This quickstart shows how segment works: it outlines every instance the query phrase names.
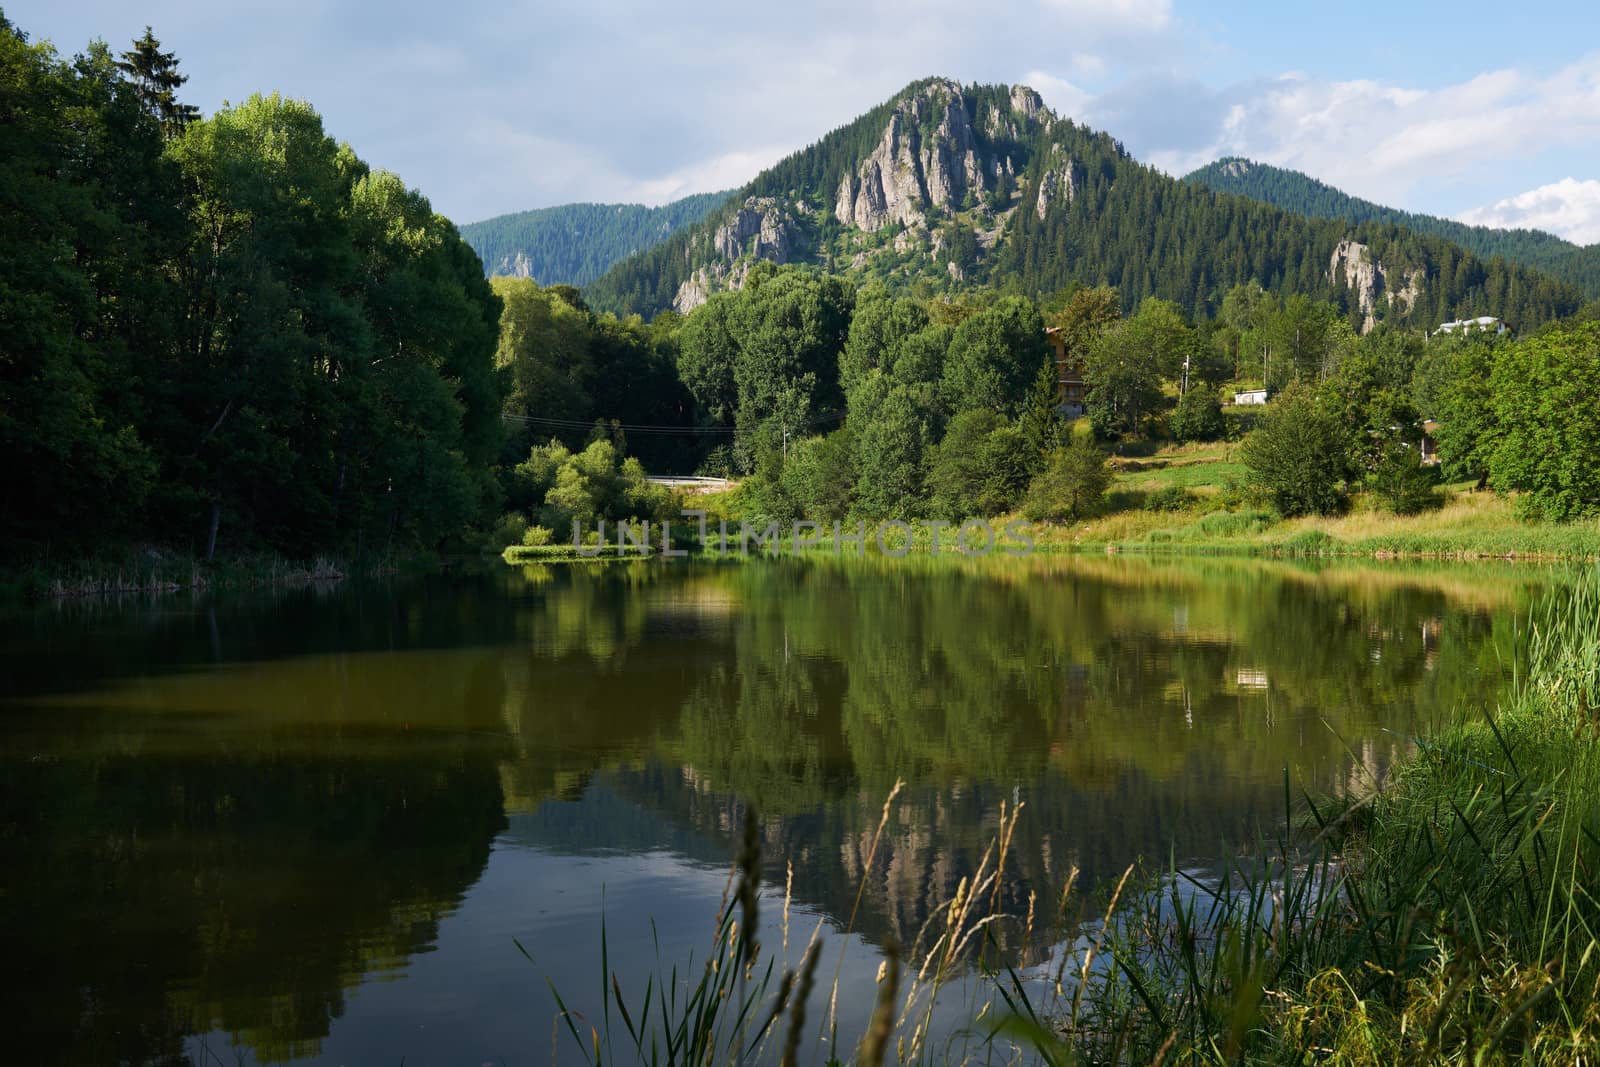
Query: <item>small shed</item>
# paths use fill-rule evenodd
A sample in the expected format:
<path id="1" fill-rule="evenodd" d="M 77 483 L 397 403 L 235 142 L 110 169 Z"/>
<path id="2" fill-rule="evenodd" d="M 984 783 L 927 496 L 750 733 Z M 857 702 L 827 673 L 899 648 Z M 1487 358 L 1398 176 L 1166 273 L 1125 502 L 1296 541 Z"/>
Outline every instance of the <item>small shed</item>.
<path id="1" fill-rule="evenodd" d="M 1235 392 L 1233 403 L 1237 406 L 1258 406 L 1265 405 L 1268 401 L 1268 390 L 1264 389 L 1248 390 Z"/>

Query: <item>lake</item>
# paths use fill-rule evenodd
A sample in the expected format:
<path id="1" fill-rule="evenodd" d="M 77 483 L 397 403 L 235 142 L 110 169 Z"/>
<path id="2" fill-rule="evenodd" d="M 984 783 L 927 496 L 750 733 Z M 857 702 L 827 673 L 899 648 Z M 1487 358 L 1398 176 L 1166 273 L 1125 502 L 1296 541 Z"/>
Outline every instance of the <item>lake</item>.
<path id="1" fill-rule="evenodd" d="M 762 944 L 792 965 L 819 924 L 826 941 L 841 1039 L 862 1031 L 885 938 L 907 945 L 978 864 L 1005 806 L 1023 805 L 996 898 L 1007 912 L 1050 911 L 1070 870 L 1087 908 L 1136 860 L 1202 872 L 1279 831 L 1286 795 L 1370 790 L 1418 735 L 1456 711 L 1491 704 L 1509 675 L 1528 606 L 1561 573 L 1520 565 L 1363 566 L 1079 556 L 970 561 L 914 558 L 576 565 L 204 597 L 59 602 L 0 619 L 0 912 L 11 1062 L 525 1064 L 579 1060 L 544 978 L 590 1020 L 601 1014 L 601 923 L 611 969 L 631 996 L 649 975 L 705 958 L 747 810 L 757 811 L 764 859 Z M 1049 958 L 1043 920 L 1036 935 L 1007 933 L 1023 961 Z M 897 779 L 878 850 L 872 843 Z"/>

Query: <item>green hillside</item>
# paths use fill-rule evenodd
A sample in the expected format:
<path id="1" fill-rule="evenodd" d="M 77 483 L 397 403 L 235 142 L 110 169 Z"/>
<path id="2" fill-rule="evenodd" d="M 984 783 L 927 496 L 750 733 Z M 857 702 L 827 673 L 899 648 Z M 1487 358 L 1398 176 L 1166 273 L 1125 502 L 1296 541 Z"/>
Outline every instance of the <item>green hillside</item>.
<path id="1" fill-rule="evenodd" d="M 1490 228 L 1388 207 L 1349 195 L 1306 174 L 1231 156 L 1211 163 L 1185 176 L 1184 181 L 1217 191 L 1254 199 L 1297 214 L 1356 223 L 1370 222 L 1395 225 L 1446 239 L 1483 258 L 1499 256 L 1511 262 L 1529 266 L 1579 287 L 1589 298 L 1600 296 L 1600 245 L 1580 246 L 1540 230 Z"/>
<path id="2" fill-rule="evenodd" d="M 498 216 L 461 227 L 462 237 L 473 247 L 490 275 L 528 276 L 543 284 L 588 285 L 619 260 L 654 246 L 679 228 L 697 222 L 727 199 L 727 192 L 697 194 L 654 208 L 638 204 L 575 203 Z"/>
<path id="3" fill-rule="evenodd" d="M 1364 329 L 1377 320 L 1422 327 L 1466 315 L 1491 314 L 1527 328 L 1575 311 L 1582 301 L 1580 289 L 1518 263 L 1488 258 L 1441 237 L 1388 220 L 1314 218 L 1172 178 L 1133 159 L 1114 138 L 1053 115 L 1027 87 L 968 85 L 928 78 L 764 172 L 695 226 L 687 226 L 656 247 L 621 261 L 585 291 L 594 307 L 650 315 L 670 307 L 686 312 L 718 289 L 736 287 L 754 260 L 806 265 L 859 282 L 875 280 L 925 298 L 982 285 L 1041 295 L 1073 283 L 1115 286 L 1129 310 L 1151 295 L 1174 301 L 1189 315 L 1214 315 L 1228 289 L 1254 279 L 1279 296 L 1295 293 L 1334 303 Z M 1361 261 L 1381 266 L 1381 285 L 1360 291 L 1335 261 L 1354 242 Z M 886 210 L 870 212 L 862 227 L 859 189 L 882 183 Z"/>

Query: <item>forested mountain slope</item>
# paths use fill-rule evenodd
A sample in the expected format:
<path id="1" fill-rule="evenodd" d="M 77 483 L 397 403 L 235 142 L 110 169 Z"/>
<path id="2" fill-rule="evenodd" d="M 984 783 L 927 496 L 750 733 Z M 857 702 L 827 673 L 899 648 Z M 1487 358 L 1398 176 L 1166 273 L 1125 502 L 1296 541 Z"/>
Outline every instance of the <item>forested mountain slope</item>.
<path id="1" fill-rule="evenodd" d="M 1173 179 L 1132 159 L 1115 139 L 1056 116 L 1025 86 L 969 86 L 938 77 L 914 83 L 897 96 L 756 177 L 704 220 L 617 264 L 586 291 L 595 307 L 650 315 L 667 308 L 688 311 L 719 289 L 737 288 L 756 260 L 804 264 L 860 281 L 876 278 L 927 297 L 981 283 L 1042 294 L 1072 282 L 1115 285 L 1129 308 L 1151 294 L 1176 301 L 1190 314 L 1213 312 L 1229 287 L 1254 279 L 1277 293 L 1296 292 L 1337 303 L 1363 330 L 1385 320 L 1427 325 L 1463 315 L 1492 314 L 1526 327 L 1572 312 L 1582 301 L 1578 289 L 1518 265 L 1483 259 L 1448 241 L 1377 220 L 1358 223 L 1311 218 Z"/>
<path id="2" fill-rule="evenodd" d="M 1600 296 L 1600 244 L 1580 246 L 1544 231 L 1525 229 L 1501 229 L 1470 225 L 1449 219 L 1395 209 L 1349 195 L 1306 174 L 1231 156 L 1187 174 L 1183 180 L 1225 193 L 1248 197 L 1298 214 L 1353 223 L 1373 222 L 1397 225 L 1446 239 L 1483 258 L 1499 257 L 1528 266 L 1580 287 L 1589 298 Z"/>
<path id="3" fill-rule="evenodd" d="M 573 203 L 499 216 L 460 227 L 463 238 L 475 249 L 489 274 L 532 278 L 542 285 L 558 284 L 589 285 L 620 259 L 652 247 L 683 226 L 698 222 L 727 199 L 730 193 L 724 192 L 697 194 L 654 208 L 638 204 Z"/>

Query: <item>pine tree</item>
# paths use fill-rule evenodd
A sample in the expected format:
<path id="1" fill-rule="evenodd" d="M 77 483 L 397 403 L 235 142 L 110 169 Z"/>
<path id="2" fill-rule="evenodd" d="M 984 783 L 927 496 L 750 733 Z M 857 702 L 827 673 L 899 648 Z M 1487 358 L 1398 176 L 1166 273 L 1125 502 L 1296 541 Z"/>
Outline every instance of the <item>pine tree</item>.
<path id="1" fill-rule="evenodd" d="M 1049 455 L 1062 445 L 1062 420 L 1057 410 L 1057 387 L 1055 365 L 1052 355 L 1047 355 L 1034 380 L 1028 400 L 1020 419 L 1022 435 L 1028 450 L 1028 468 L 1036 473 L 1043 468 Z"/>
<path id="2" fill-rule="evenodd" d="M 164 132 L 169 139 L 178 136 L 188 124 L 199 117 L 198 109 L 177 99 L 176 92 L 189 79 L 178 71 L 178 63 L 175 53 L 161 51 L 159 42 L 147 24 L 144 35 L 134 41 L 132 49 L 122 53 L 122 60 L 115 65 L 137 86 L 140 99 L 146 111 L 160 122 Z"/>

